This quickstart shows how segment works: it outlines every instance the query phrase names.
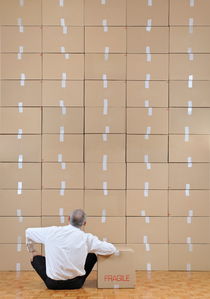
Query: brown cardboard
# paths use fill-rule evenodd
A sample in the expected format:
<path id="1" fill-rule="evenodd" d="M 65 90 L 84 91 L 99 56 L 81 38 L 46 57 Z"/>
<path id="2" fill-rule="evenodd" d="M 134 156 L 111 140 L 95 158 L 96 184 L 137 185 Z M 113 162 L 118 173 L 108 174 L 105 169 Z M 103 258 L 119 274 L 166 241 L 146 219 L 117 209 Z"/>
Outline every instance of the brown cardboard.
<path id="1" fill-rule="evenodd" d="M 65 0 L 63 6 L 60 6 L 58 1 L 56 0 L 43 0 L 42 3 L 42 11 L 43 25 L 61 25 L 61 23 L 60 19 L 63 18 L 64 20 L 65 25 L 78 26 L 82 26 L 83 24 L 83 17 L 84 5 L 82 0 Z"/>
<path id="2" fill-rule="evenodd" d="M 185 134 L 185 126 L 189 127 L 189 134 L 209 134 L 210 126 L 209 117 L 210 113 L 210 109 L 208 108 L 196 108 L 192 110 L 192 114 L 188 115 L 188 109 L 186 108 L 170 108 L 169 111 L 169 133 L 174 134 Z"/>
<path id="3" fill-rule="evenodd" d="M 0 135 L 0 145 L 1 143 L 0 152 L 0 162 L 18 162 L 18 158 L 20 154 L 23 155 L 23 162 L 41 162 L 41 135 L 25 135 L 20 139 L 18 139 L 16 135 Z"/>
<path id="4" fill-rule="evenodd" d="M 106 127 L 109 127 L 109 133 L 125 133 L 125 108 L 121 107 L 108 107 L 107 114 L 104 114 L 104 108 L 102 107 L 87 107 L 85 110 L 85 132 L 88 133 L 105 133 Z"/>
<path id="5" fill-rule="evenodd" d="M 153 53 L 168 53 L 169 28 L 167 27 L 154 27 L 151 31 L 147 31 L 145 27 L 128 27 L 127 30 L 127 52 L 130 53 L 146 53 L 146 47 L 150 46 L 150 52 Z"/>
<path id="6" fill-rule="evenodd" d="M 188 243 L 188 237 L 189 239 L 190 237 L 190 241 L 189 243 L 210 243 L 210 221 L 209 217 L 169 217 L 169 243 Z"/>
<path id="7" fill-rule="evenodd" d="M 60 106 L 60 102 L 62 99 L 64 106 L 83 106 L 83 81 L 65 81 L 65 88 L 62 88 L 62 82 L 60 81 L 52 80 L 54 81 L 47 80 L 43 80 L 42 83 L 42 102 L 43 106 Z"/>
<path id="8" fill-rule="evenodd" d="M 64 133 L 67 134 L 77 133 L 78 134 L 83 133 L 83 108 L 74 108 L 76 107 L 71 108 L 67 107 L 66 110 L 66 114 L 62 114 L 62 107 L 57 108 L 55 107 L 47 107 L 43 108 L 43 127 L 42 132 L 45 133 L 52 133 L 59 134 L 60 132 L 60 127 L 64 127 Z M 65 137 L 64 135 L 64 139 L 65 141 Z"/>
<path id="9" fill-rule="evenodd" d="M 109 49 L 109 53 L 126 53 L 126 31 L 125 27 L 109 27 L 108 31 L 104 33 L 104 29 L 101 25 L 100 27 L 85 27 L 85 52 L 88 53 L 103 53 L 105 52 L 105 48 L 108 47 Z"/>
<path id="10" fill-rule="evenodd" d="M 119 81 L 108 81 L 107 84 L 107 88 L 103 88 L 103 81 L 96 81 L 86 80 L 85 83 L 85 107 L 98 106 L 96 107 L 101 106 L 100 107 L 104 106 L 104 99 L 108 100 L 108 106 L 111 107 L 125 107 L 126 95 L 126 86 L 125 82 Z M 93 92 L 94 89 L 94 94 Z"/>
<path id="11" fill-rule="evenodd" d="M 145 139 L 144 135 L 127 135 L 127 162 L 144 162 L 145 160 L 145 155 L 148 155 L 148 158 L 149 162 L 167 162 L 168 160 L 168 136 L 166 135 L 152 135 L 147 139 Z"/>
<path id="12" fill-rule="evenodd" d="M 88 217 L 86 227 L 85 225 L 85 230 L 87 233 L 91 233 L 94 235 L 98 236 L 101 240 L 105 240 L 112 243 L 125 243 L 125 217 L 105 217 L 105 219 L 101 217 Z"/>
<path id="13" fill-rule="evenodd" d="M 42 215 L 47 216 L 64 216 L 62 215 L 68 216 L 72 210 L 80 208 L 83 209 L 83 190 L 65 190 L 64 195 L 60 195 L 60 194 L 59 190 L 42 190 Z"/>
<path id="14" fill-rule="evenodd" d="M 210 216 L 210 191 L 208 190 L 190 190 L 189 195 L 187 197 L 184 190 L 170 190 L 169 193 L 169 215 L 172 216 L 189 216 L 192 212 L 193 216 Z"/>
<path id="15" fill-rule="evenodd" d="M 110 26 L 125 26 L 126 24 L 126 0 L 106 1 L 105 5 L 102 5 L 100 1 L 96 0 L 91 0 L 89 1 L 85 1 L 85 25 L 88 26 L 95 26 L 102 25 L 102 20 L 107 20 L 107 25 Z"/>
<path id="16" fill-rule="evenodd" d="M 168 218 L 166 217 L 127 217 L 127 242 L 128 244 L 137 243 L 168 243 Z"/>
<path id="17" fill-rule="evenodd" d="M 24 5 L 22 7 L 19 3 L 19 1 L 13 0 L 9 0 L 7 1 L 1 1 L 0 6 L 0 10 L 1 14 L 0 15 L 1 25 L 18 25 L 17 22 L 18 18 L 19 18 L 23 19 L 21 20 L 23 25 L 41 25 L 41 0 L 35 0 L 25 1 Z"/>
<path id="18" fill-rule="evenodd" d="M 18 129 L 22 129 L 22 134 L 40 134 L 41 132 L 41 109 L 39 108 L 23 108 L 23 112 L 19 112 L 18 108 L 13 108 L 9 107 L 11 108 L 0 108 L 0 115 L 1 113 L 0 122 L 0 133 L 3 134 L 18 134 Z"/>
<path id="19" fill-rule="evenodd" d="M 123 134 L 109 134 L 107 137 L 107 141 L 103 141 L 103 135 L 101 134 L 86 134 L 85 137 L 85 162 L 102 162 L 103 160 L 103 155 L 107 155 L 107 162 L 125 162 L 125 135 Z"/>
<path id="20" fill-rule="evenodd" d="M 194 4 L 194 6 L 190 6 L 189 1 L 187 0 L 181 1 L 171 0 L 170 3 L 170 25 L 188 25 L 189 19 L 189 18 L 193 18 L 193 24 L 196 25 L 210 25 L 209 15 L 210 3 L 207 1 L 198 1 L 200 2 Z"/>
<path id="21" fill-rule="evenodd" d="M 108 187 L 104 189 L 125 189 L 125 175 L 126 167 L 125 163 L 107 163 L 106 168 L 107 166 L 107 170 L 103 170 L 103 166 L 102 163 L 85 163 L 85 188 L 88 189 L 103 189 L 103 186 L 106 181 L 107 186 Z"/>
<path id="22" fill-rule="evenodd" d="M 149 216 L 168 216 L 168 191 L 166 190 L 149 190 L 148 192 L 148 196 L 145 197 L 144 190 L 127 190 L 126 211 L 126 215 L 129 216 L 144 216 L 142 215 Z"/>
<path id="23" fill-rule="evenodd" d="M 169 162 L 186 162 L 188 161 L 188 157 L 191 157 L 193 162 L 210 162 L 209 147 L 210 149 L 210 136 L 208 135 L 190 135 L 189 141 L 187 143 L 183 135 L 170 135 L 169 138 Z"/>
<path id="24" fill-rule="evenodd" d="M 193 87 L 192 88 L 188 88 L 188 81 L 170 81 L 169 85 L 170 103 L 170 107 L 177 107 L 175 106 L 183 107 L 187 107 L 190 100 L 192 102 L 192 106 L 195 107 L 210 107 L 210 103 L 209 99 L 210 95 L 210 86 L 208 81 L 193 81 L 192 85 Z"/>
<path id="25" fill-rule="evenodd" d="M 60 135 L 56 134 L 51 135 L 49 134 L 43 134 L 42 137 L 42 161 L 45 162 L 58 162 L 59 158 L 58 155 L 61 154 L 62 156 L 62 161 L 65 162 L 82 162 L 83 160 L 83 135 L 73 135 L 65 134 L 64 141 L 65 142 L 60 142 Z"/>
<path id="26" fill-rule="evenodd" d="M 58 53 L 62 51 L 61 47 L 64 47 L 65 52 L 70 52 L 83 53 L 84 51 L 84 29 L 81 27 L 67 27 L 67 32 L 65 35 L 63 32 L 63 27 L 48 26 L 44 26 L 42 31 L 43 37 L 43 52 L 48 53 L 54 52 Z M 51 10 L 52 5 L 49 9 Z"/>
<path id="27" fill-rule="evenodd" d="M 84 201 L 85 211 L 86 212 L 88 216 L 120 216 L 125 216 L 125 191 L 123 190 L 110 190 L 108 191 L 108 195 L 104 195 L 103 190 L 85 190 L 85 197 Z"/>
<path id="28" fill-rule="evenodd" d="M 18 163 L 0 163 L 0 178 L 1 176 L 0 185 L 0 189 L 13 189 L 18 190 L 18 182 L 22 182 L 22 189 L 41 189 L 41 163 L 23 163 L 22 169 L 18 167 Z"/>
<path id="29" fill-rule="evenodd" d="M 110 256 L 98 256 L 98 275 L 97 280 L 98 278 L 97 284 L 98 288 L 135 288 L 135 283 L 136 275 L 135 270 L 134 251 L 128 247 L 126 248 L 119 248 L 119 254 L 114 254 Z"/>
<path id="30" fill-rule="evenodd" d="M 62 169 L 62 167 L 61 163 L 43 163 L 42 166 L 42 189 L 83 189 L 83 163 L 65 163 L 65 169 Z M 64 187 L 62 188 L 62 182 L 65 182 L 65 188 Z"/>
<path id="31" fill-rule="evenodd" d="M 210 28 L 208 27 L 197 27 L 195 26 L 192 33 L 189 32 L 189 27 L 170 27 L 170 51 L 173 53 L 181 53 L 185 52 L 186 53 L 188 52 L 188 48 L 191 48 L 194 53 L 209 53 L 210 51 L 210 43 L 208 38 L 210 34 Z"/>
<path id="32" fill-rule="evenodd" d="M 24 31 L 22 32 L 21 33 L 18 26 L 2 26 L 1 29 L 1 52 L 13 52 L 17 53 L 20 51 L 19 47 L 22 46 L 23 48 L 23 53 L 27 53 L 31 52 L 36 53 L 40 53 L 41 51 L 41 27 L 34 27 L 30 26 L 30 27 L 25 26 Z"/>
<path id="33" fill-rule="evenodd" d="M 20 80 L 5 80 L 1 82 L 1 106 L 18 106 L 19 101 L 20 102 L 25 106 L 41 106 L 41 99 L 42 101 L 41 92 L 41 81 L 38 81 L 26 80 L 25 79 L 23 87 L 20 83 Z"/>
<path id="34" fill-rule="evenodd" d="M 16 190 L 0 190 L 0 199 L 1 205 L 0 216 L 16 216 L 20 213 L 22 217 L 23 216 L 40 216 L 41 212 L 41 190 L 24 190 L 23 189 L 22 194 L 18 195 Z"/>
<path id="35" fill-rule="evenodd" d="M 83 80 L 84 78 L 84 55 L 82 54 L 71 54 L 70 52 L 69 56 L 66 56 L 66 53 L 54 54 L 50 53 L 52 54 L 43 54 L 43 79 L 57 79 L 62 80 L 62 73 L 66 74 L 65 77 L 68 80 Z"/>
<path id="36" fill-rule="evenodd" d="M 155 270 L 162 270 L 167 271 L 168 269 L 168 244 L 149 244 L 149 246 L 146 244 L 128 244 L 127 246 L 133 249 L 134 251 L 134 258 L 135 262 L 136 270 L 150 270 L 148 269 Z"/>
<path id="37" fill-rule="evenodd" d="M 126 55 L 124 54 L 112 54 L 112 53 L 108 55 L 108 59 L 106 61 L 104 54 L 85 54 L 85 79 L 103 79 L 103 75 L 105 74 L 107 78 L 107 80 L 125 80 L 126 76 Z"/>
<path id="38" fill-rule="evenodd" d="M 193 60 L 189 60 L 189 54 L 170 54 L 170 70 L 169 74 L 170 80 L 188 80 L 189 76 L 189 75 L 193 75 L 193 80 L 210 80 L 210 54 L 197 54 L 197 53 L 193 55 Z"/>
<path id="39" fill-rule="evenodd" d="M 167 81 L 150 81 L 149 84 L 149 88 L 145 88 L 145 82 L 141 81 L 127 81 L 127 106 L 130 107 L 143 107 L 147 106 L 152 107 L 168 107 L 168 85 Z"/>
<path id="40" fill-rule="evenodd" d="M 30 227 L 40 227 L 41 225 L 41 217 L 0 217 L 0 243 L 19 243 L 25 244 L 25 230 Z"/>
<path id="41" fill-rule="evenodd" d="M 42 227 L 57 226 L 61 226 L 68 225 L 68 217 L 66 216 L 62 217 L 64 216 L 43 216 L 41 217 L 42 221 Z"/>
<path id="42" fill-rule="evenodd" d="M 148 166 L 146 163 L 127 163 L 127 188 L 130 189 L 147 189 L 147 187 L 145 187 L 145 183 L 148 183 L 148 188 L 151 189 L 168 189 L 168 164 L 166 163 L 151 163 L 149 166 L 151 166 L 151 169 L 148 169 Z"/>
<path id="43" fill-rule="evenodd" d="M 168 24 L 168 1 L 166 0 L 161 0 L 157 2 L 152 3 L 152 6 L 149 6 L 147 1 L 130 0 L 127 4 L 127 25 L 130 26 L 147 26 L 147 21 L 148 19 L 152 19 L 152 26 L 167 26 Z"/>
<path id="44" fill-rule="evenodd" d="M 151 61 L 147 61 L 147 54 L 127 54 L 127 80 L 146 80 L 146 75 L 150 73 L 150 80 L 168 80 L 168 54 L 151 54 Z M 170 78 L 173 79 L 173 77 Z"/>
<path id="45" fill-rule="evenodd" d="M 168 134 L 168 109 L 166 108 L 154 108 L 150 109 L 146 108 L 127 108 L 127 133 L 130 134 L 147 134 L 147 127 L 151 127 L 151 131 L 150 134 Z"/>
<path id="46" fill-rule="evenodd" d="M 41 54 L 28 54 L 23 53 L 21 59 L 18 59 L 17 56 L 19 54 L 10 53 L 8 54 L 1 54 L 2 57 L 1 62 L 1 75 L 2 79 L 21 79 L 21 74 L 25 74 L 25 79 L 40 79 L 42 78 L 41 67 Z"/>
<path id="47" fill-rule="evenodd" d="M 189 250 L 189 245 L 185 244 L 169 244 L 169 270 L 173 270 L 178 271 L 182 270 L 185 271 L 209 271 L 210 269 L 209 255 L 210 245 L 208 244 L 192 244 Z"/>

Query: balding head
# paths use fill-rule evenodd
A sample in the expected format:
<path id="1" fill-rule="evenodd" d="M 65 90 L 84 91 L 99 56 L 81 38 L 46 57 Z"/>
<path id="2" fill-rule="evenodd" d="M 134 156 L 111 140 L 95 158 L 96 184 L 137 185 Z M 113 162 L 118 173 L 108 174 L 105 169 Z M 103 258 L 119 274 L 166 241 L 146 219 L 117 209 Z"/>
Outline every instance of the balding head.
<path id="1" fill-rule="evenodd" d="M 75 227 L 80 228 L 84 225 L 86 224 L 86 216 L 85 212 L 81 209 L 77 209 L 73 211 L 70 215 L 70 224 L 74 226 Z"/>

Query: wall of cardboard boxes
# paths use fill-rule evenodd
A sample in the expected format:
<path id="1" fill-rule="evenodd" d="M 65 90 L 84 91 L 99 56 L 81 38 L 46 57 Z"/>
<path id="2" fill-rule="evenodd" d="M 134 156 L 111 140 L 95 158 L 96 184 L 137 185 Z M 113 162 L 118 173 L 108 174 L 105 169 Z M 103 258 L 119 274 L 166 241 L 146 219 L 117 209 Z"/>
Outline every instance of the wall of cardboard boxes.
<path id="1" fill-rule="evenodd" d="M 25 250 L 24 230 L 28 227 L 63 225 L 70 210 L 83 207 L 89 216 L 86 230 L 116 244 L 129 244 L 135 251 L 137 270 L 210 270 L 209 252 L 210 248 L 210 47 L 210 1 L 199 0 L 8 0 L 0 0 L 1 33 L 0 164 L 0 255 L 6 257 L 0 261 L 0 270 L 24 270 L 31 269 Z"/>

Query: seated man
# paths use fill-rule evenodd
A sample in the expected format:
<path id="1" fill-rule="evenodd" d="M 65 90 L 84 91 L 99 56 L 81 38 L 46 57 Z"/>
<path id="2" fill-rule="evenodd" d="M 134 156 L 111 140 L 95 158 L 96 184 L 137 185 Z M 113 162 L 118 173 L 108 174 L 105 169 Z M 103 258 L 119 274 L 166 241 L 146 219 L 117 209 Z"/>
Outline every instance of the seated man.
<path id="1" fill-rule="evenodd" d="M 31 263 L 33 267 L 42 279 L 47 287 L 50 289 L 78 289 L 82 287 L 87 277 L 93 268 L 97 260 L 96 254 L 105 255 L 109 255 L 116 252 L 116 248 L 110 243 L 101 241 L 95 236 L 89 233 L 85 233 L 82 229 L 86 223 L 86 216 L 83 210 L 77 209 L 72 212 L 68 219 L 68 225 L 64 226 L 56 226 L 36 228 L 30 228 L 26 229 L 26 241 L 29 252 L 31 252 L 33 256 Z M 45 244 L 45 257 L 37 254 L 33 246 L 33 242 Z"/>

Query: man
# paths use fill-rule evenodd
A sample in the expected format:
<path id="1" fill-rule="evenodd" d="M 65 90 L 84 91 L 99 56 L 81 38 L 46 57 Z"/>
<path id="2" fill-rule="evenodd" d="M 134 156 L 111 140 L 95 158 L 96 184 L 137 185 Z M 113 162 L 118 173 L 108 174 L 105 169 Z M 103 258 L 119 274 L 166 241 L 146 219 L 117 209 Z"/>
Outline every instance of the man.
<path id="1" fill-rule="evenodd" d="M 28 249 L 32 254 L 31 264 L 49 289 L 78 289 L 82 287 L 87 277 L 93 268 L 97 260 L 96 254 L 105 255 L 111 255 L 117 251 L 114 245 L 110 243 L 101 241 L 95 236 L 89 233 L 86 233 L 82 230 L 86 223 L 86 216 L 83 210 L 77 209 L 72 212 L 68 219 L 68 225 L 59 227 L 55 226 L 39 228 L 30 228 L 26 229 L 26 242 Z M 33 246 L 33 242 L 45 244 L 45 257 L 37 254 L 37 253 Z"/>

